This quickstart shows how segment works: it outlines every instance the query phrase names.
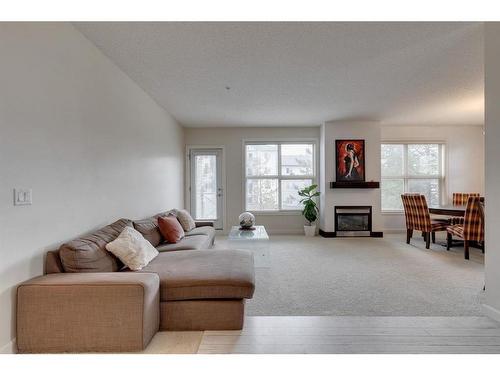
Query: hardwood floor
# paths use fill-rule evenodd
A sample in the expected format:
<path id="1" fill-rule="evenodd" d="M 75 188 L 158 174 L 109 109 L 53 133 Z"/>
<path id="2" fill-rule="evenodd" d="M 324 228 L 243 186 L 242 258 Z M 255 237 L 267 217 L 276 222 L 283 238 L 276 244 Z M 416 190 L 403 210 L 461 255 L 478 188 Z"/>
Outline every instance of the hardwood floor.
<path id="1" fill-rule="evenodd" d="M 247 318 L 243 331 L 168 332 L 161 332 L 157 334 L 145 352 L 152 353 L 248 354 L 353 353 L 500 353 L 500 323 L 485 317 L 357 317 L 339 316 L 271 317 L 256 316 Z"/>
<path id="2" fill-rule="evenodd" d="M 203 334 L 203 331 L 185 331 L 181 332 L 169 331 L 158 332 L 153 338 L 149 345 L 141 354 L 193 354 L 197 353 Z"/>

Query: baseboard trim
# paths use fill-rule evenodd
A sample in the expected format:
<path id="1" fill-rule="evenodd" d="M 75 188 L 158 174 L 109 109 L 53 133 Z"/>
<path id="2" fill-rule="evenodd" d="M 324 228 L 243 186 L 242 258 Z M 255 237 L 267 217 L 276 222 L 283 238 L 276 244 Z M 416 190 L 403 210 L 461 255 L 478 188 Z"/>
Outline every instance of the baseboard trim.
<path id="1" fill-rule="evenodd" d="M 500 310 L 497 309 L 489 305 L 485 304 L 483 304 L 482 307 L 483 307 L 483 311 L 485 315 L 492 319 L 500 322 Z"/>
<path id="2" fill-rule="evenodd" d="M 304 231 L 303 229 L 299 230 L 267 230 L 266 228 L 267 233 L 271 235 L 304 235 Z"/>
<path id="3" fill-rule="evenodd" d="M 16 340 L 14 339 L 12 339 L 12 340 L 0 348 L 0 354 L 16 354 L 17 352 Z"/>
<path id="4" fill-rule="evenodd" d="M 324 231 L 321 229 L 319 229 L 319 235 L 326 238 L 334 238 L 336 237 L 336 233 L 334 232 L 328 232 Z"/>
<path id="5" fill-rule="evenodd" d="M 328 232 L 324 231 L 321 229 L 319 229 L 319 235 L 325 238 L 337 238 L 336 232 Z M 383 236 L 383 232 L 375 231 L 376 232 L 371 232 L 369 237 L 373 238 L 382 238 Z M 363 237 L 367 237 L 369 236 L 360 236 L 360 238 Z M 348 237 L 338 237 L 341 238 L 350 238 Z"/>

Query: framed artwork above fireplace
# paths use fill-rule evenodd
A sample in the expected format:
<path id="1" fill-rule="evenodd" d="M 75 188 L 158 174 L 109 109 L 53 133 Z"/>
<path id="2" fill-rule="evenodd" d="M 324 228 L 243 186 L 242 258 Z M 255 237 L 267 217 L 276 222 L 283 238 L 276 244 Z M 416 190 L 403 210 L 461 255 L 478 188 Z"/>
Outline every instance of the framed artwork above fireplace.
<path id="1" fill-rule="evenodd" d="M 335 140 L 336 158 L 336 182 L 365 182 L 365 140 L 342 139 L 344 140 Z"/>

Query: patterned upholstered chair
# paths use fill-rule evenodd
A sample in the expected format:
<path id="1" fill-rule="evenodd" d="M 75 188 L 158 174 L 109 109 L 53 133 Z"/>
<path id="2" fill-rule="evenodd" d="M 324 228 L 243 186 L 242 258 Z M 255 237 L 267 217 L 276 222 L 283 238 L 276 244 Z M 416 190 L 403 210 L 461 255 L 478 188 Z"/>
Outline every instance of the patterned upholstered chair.
<path id="1" fill-rule="evenodd" d="M 407 232 L 407 244 L 410 244 L 410 240 L 412 237 L 414 230 L 421 231 L 426 242 L 426 248 L 429 249 L 431 236 L 434 244 L 435 240 L 435 231 L 446 231 L 449 224 L 446 222 L 442 222 L 432 221 L 430 215 L 425 196 L 421 194 L 410 193 L 401 195 L 402 200 L 405 213 Z"/>
<path id="2" fill-rule="evenodd" d="M 452 225 L 447 228 L 447 248 L 449 251 L 454 236 L 464 240 L 464 255 L 465 259 L 469 259 L 469 246 L 471 241 L 478 242 L 484 242 L 484 211 L 479 196 L 470 196 L 468 199 L 464 218 L 463 219 L 463 223 Z"/>
<path id="3" fill-rule="evenodd" d="M 480 197 L 480 193 L 453 193 L 453 197 L 452 204 L 455 205 L 461 205 L 459 206 L 467 205 L 468 200 L 469 196 Z M 450 220 L 450 224 L 463 224 L 464 222 L 464 217 L 452 217 L 448 220 Z"/>
<path id="4" fill-rule="evenodd" d="M 478 197 L 481 195 L 478 193 L 453 193 L 452 198 L 452 204 L 455 205 L 466 205 L 468 202 L 468 198 L 471 196 Z"/>

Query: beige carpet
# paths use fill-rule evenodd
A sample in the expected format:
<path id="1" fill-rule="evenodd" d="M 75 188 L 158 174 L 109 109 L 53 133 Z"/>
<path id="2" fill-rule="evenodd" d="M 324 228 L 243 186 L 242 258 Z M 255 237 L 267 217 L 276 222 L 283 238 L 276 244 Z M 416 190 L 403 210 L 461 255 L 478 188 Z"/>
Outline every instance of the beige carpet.
<path id="1" fill-rule="evenodd" d="M 268 252 L 256 251 L 256 291 L 253 299 L 247 302 L 247 315 L 343 315 L 366 316 L 471 316 L 482 315 L 481 304 L 484 293 L 482 289 L 484 284 L 484 258 L 480 250 L 472 249 L 470 261 L 463 259 L 463 248 L 457 247 L 448 252 L 438 244 L 432 244 L 430 250 L 426 250 L 422 238 L 417 235 L 410 245 L 405 244 L 405 234 L 393 235 L 380 239 L 363 238 L 329 239 L 317 237 L 311 239 L 303 236 L 270 236 Z M 216 240 L 216 249 L 226 249 L 230 246 L 223 235 Z M 444 237 L 438 237 L 442 242 Z"/>

